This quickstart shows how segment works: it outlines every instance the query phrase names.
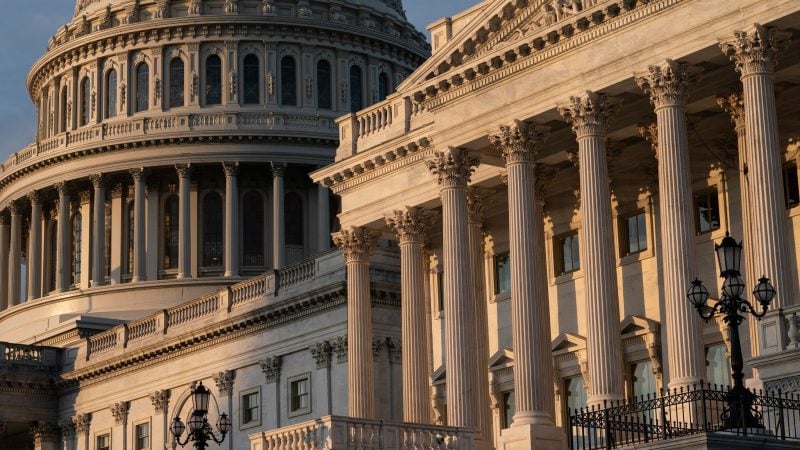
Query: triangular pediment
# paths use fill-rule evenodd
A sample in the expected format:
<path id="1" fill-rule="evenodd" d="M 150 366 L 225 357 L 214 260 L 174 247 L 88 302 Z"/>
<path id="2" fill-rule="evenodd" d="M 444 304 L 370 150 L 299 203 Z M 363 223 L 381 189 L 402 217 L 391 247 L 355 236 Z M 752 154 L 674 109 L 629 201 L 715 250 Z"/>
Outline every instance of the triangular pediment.
<path id="1" fill-rule="evenodd" d="M 627 316 L 620 324 L 620 331 L 621 335 L 634 335 L 646 333 L 658 333 L 660 327 L 659 323 L 653 320 L 638 316 Z"/>
<path id="2" fill-rule="evenodd" d="M 508 349 L 501 349 L 490 357 L 488 365 L 490 369 L 500 368 L 509 366 L 514 364 L 514 355 L 512 350 Z"/>
<path id="3" fill-rule="evenodd" d="M 586 348 L 586 338 L 577 334 L 569 333 L 561 333 L 551 342 L 551 348 L 553 352 L 565 351 L 569 351 Z"/>

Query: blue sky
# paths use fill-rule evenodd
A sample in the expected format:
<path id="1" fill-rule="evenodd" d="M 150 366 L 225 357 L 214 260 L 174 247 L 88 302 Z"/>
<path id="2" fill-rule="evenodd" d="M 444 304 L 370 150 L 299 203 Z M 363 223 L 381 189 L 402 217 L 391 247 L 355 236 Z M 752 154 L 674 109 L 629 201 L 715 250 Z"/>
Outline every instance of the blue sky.
<path id="1" fill-rule="evenodd" d="M 0 161 L 4 161 L 8 156 L 32 143 L 36 123 L 35 110 L 28 95 L 25 81 L 29 67 L 44 53 L 48 40 L 60 26 L 64 25 L 71 17 L 75 3 L 74 0 L 25 0 L 15 2 L 14 6 L 6 14 L 0 15 L 0 121 Z M 419 29 L 427 34 L 424 29 L 426 25 L 438 19 L 458 12 L 476 4 L 479 0 L 403 0 L 408 18 Z"/>

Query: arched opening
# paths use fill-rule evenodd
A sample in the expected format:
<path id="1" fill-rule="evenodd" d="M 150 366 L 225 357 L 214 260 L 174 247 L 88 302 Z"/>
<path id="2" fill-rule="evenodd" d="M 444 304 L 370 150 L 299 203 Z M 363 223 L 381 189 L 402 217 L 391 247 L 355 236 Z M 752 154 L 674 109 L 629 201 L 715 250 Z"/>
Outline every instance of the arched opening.
<path id="1" fill-rule="evenodd" d="M 223 266 L 224 249 L 223 230 L 223 203 L 221 195 L 216 192 L 211 192 L 204 196 L 202 207 L 203 216 L 202 221 L 202 266 L 205 268 L 218 268 Z"/>
<path id="2" fill-rule="evenodd" d="M 163 249 L 162 270 L 178 269 L 179 235 L 179 201 L 178 196 L 173 194 L 167 198 L 164 204 L 163 223 Z"/>
<path id="3" fill-rule="evenodd" d="M 260 102 L 260 63 L 258 57 L 253 54 L 249 54 L 244 58 L 243 65 L 243 104 L 259 104 Z"/>
<path id="4" fill-rule="evenodd" d="M 350 112 L 356 112 L 363 109 L 363 94 L 362 81 L 363 77 L 361 68 L 353 64 L 350 69 Z"/>
<path id="5" fill-rule="evenodd" d="M 149 109 L 149 66 L 145 63 L 141 63 L 136 66 L 136 93 L 135 112 L 142 112 Z"/>
<path id="6" fill-rule="evenodd" d="M 378 101 L 384 101 L 389 94 L 391 88 L 390 83 L 389 76 L 385 73 L 381 72 L 378 78 L 378 91 L 379 95 L 378 97 Z"/>
<path id="7" fill-rule="evenodd" d="M 217 105 L 222 103 L 222 65 L 220 57 L 217 55 L 210 55 L 206 60 L 206 88 L 205 86 L 206 102 L 207 105 Z"/>
<path id="8" fill-rule="evenodd" d="M 181 58 L 175 58 L 171 60 L 169 68 L 169 107 L 180 107 L 184 105 L 185 72 L 184 63 Z"/>
<path id="9" fill-rule="evenodd" d="M 318 108 L 332 110 L 332 95 L 331 64 L 326 60 L 320 60 L 317 64 L 317 100 Z"/>
<path id="10" fill-rule="evenodd" d="M 297 94 L 296 71 L 296 66 L 295 59 L 291 56 L 284 56 L 281 60 L 281 79 L 280 81 L 281 91 L 280 95 L 281 99 L 281 105 L 286 106 L 297 106 Z"/>
<path id="11" fill-rule="evenodd" d="M 80 87 L 81 102 L 80 107 L 80 125 L 83 126 L 88 125 L 90 119 L 91 87 L 91 82 L 88 77 L 84 77 L 81 82 Z"/>
<path id="12" fill-rule="evenodd" d="M 255 191 L 250 191 L 244 196 L 242 204 L 243 217 L 242 234 L 243 266 L 264 266 L 264 201 L 262 195 Z"/>
<path id="13" fill-rule="evenodd" d="M 116 71 L 112 69 L 106 74 L 106 87 L 105 118 L 111 118 L 116 117 L 117 113 L 117 75 Z"/>

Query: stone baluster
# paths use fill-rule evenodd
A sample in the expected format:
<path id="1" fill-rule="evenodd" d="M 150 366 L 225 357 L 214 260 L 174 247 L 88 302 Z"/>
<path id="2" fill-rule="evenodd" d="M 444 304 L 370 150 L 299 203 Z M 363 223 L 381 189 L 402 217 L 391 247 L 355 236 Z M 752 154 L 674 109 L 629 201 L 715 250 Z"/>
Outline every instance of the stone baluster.
<path id="1" fill-rule="evenodd" d="M 146 242 L 145 232 L 146 228 L 145 203 L 145 189 L 146 177 L 144 168 L 141 167 L 128 170 L 134 182 L 134 195 L 133 204 L 134 212 L 133 239 L 134 241 L 133 252 L 132 282 L 140 282 L 147 280 L 146 269 L 146 258 L 145 254 Z"/>
<path id="2" fill-rule="evenodd" d="M 90 177 L 94 190 L 93 220 L 91 236 L 92 240 L 91 281 L 91 287 L 100 286 L 105 285 L 105 201 L 106 199 L 104 178 L 102 174 L 95 174 Z"/>
<path id="3" fill-rule="evenodd" d="M 70 204 L 70 194 L 65 181 L 57 182 L 55 186 L 58 193 L 58 215 L 56 245 L 56 261 L 55 284 L 56 292 L 62 292 L 69 289 L 70 279 L 70 267 L 71 247 L 70 243 L 71 235 Z"/>
<path id="4" fill-rule="evenodd" d="M 10 236 L 10 229 L 9 218 L 6 212 L 0 212 L 0 311 L 4 310 L 13 305 L 9 302 L 8 275 L 9 252 Z"/>
<path id="5" fill-rule="evenodd" d="M 239 221 L 238 194 L 237 176 L 239 169 L 239 162 L 222 162 L 226 180 L 225 211 L 225 270 L 224 277 L 230 277 L 239 276 L 240 272 L 240 262 Z"/>
<path id="6" fill-rule="evenodd" d="M 703 346 L 698 315 L 686 298 L 686 291 L 697 274 L 695 258 L 695 235 L 692 216 L 686 206 L 693 204 L 686 118 L 686 92 L 689 85 L 698 79 L 697 71 L 684 64 L 669 60 L 663 64 L 649 67 L 649 72 L 636 76 L 636 83 L 649 95 L 657 116 L 658 166 L 658 180 L 662 254 L 665 315 L 670 382 L 669 388 L 689 387 L 705 377 Z"/>
<path id="7" fill-rule="evenodd" d="M 279 269 L 283 267 L 285 259 L 285 241 L 284 226 L 285 222 L 284 215 L 284 176 L 287 165 L 285 163 L 273 162 L 271 165 L 273 177 L 273 269 Z"/>
<path id="8" fill-rule="evenodd" d="M 423 248 L 426 234 L 432 218 L 426 211 L 416 208 L 407 208 L 396 212 L 386 218 L 387 224 L 394 230 L 399 240 L 401 259 L 401 301 L 402 351 L 403 421 L 411 423 L 431 423 L 429 399 L 429 375 L 426 364 L 419 364 L 427 355 L 425 331 L 425 303 L 423 258 L 424 254 Z"/>
<path id="9" fill-rule="evenodd" d="M 8 270 L 8 293 L 9 297 L 8 302 L 10 306 L 19 305 L 21 302 L 21 257 L 22 225 L 21 208 L 18 201 L 11 201 L 8 207 L 10 215 L 10 243 Z"/>
<path id="10" fill-rule="evenodd" d="M 179 179 L 179 250 L 178 271 L 177 278 L 191 278 L 191 257 L 190 196 L 190 184 L 191 164 L 175 164 Z"/>
<path id="11" fill-rule="evenodd" d="M 469 267 L 464 263 L 469 261 L 467 199 L 467 186 L 472 172 L 479 161 L 470 156 L 466 150 L 450 147 L 444 151 L 436 153 L 427 165 L 432 174 L 437 177 L 442 201 L 444 290 L 445 296 L 445 363 L 447 370 L 447 405 L 448 425 L 462 427 L 475 427 L 479 424 L 476 393 L 474 389 L 476 379 L 474 350 L 476 346 L 475 331 L 463 324 L 473 324 L 475 316 L 471 295 Z"/>
<path id="12" fill-rule="evenodd" d="M 333 235 L 334 242 L 342 252 L 347 265 L 348 343 L 347 349 L 348 363 L 348 416 L 355 418 L 371 419 L 375 417 L 372 337 L 372 321 L 369 262 L 378 237 L 374 231 L 364 228 L 349 228 Z"/>
<path id="13" fill-rule="evenodd" d="M 29 232 L 29 252 L 27 256 L 27 267 L 28 300 L 33 300 L 41 297 L 41 280 L 42 258 L 42 215 L 43 213 L 40 195 L 38 191 L 32 191 L 27 195 L 31 205 L 31 222 Z"/>
<path id="14" fill-rule="evenodd" d="M 618 103 L 602 94 L 587 92 L 586 97 L 572 97 L 568 105 L 559 108 L 560 115 L 570 124 L 577 139 L 578 148 L 582 227 L 580 237 L 583 257 L 581 263 L 585 286 L 585 318 L 587 322 L 587 342 L 589 370 L 592 375 L 589 403 L 599 405 L 606 401 L 621 400 L 624 396 L 624 381 L 621 340 L 619 330 L 619 313 L 616 272 L 616 259 L 614 242 L 606 142 L 607 123 L 618 109 Z"/>

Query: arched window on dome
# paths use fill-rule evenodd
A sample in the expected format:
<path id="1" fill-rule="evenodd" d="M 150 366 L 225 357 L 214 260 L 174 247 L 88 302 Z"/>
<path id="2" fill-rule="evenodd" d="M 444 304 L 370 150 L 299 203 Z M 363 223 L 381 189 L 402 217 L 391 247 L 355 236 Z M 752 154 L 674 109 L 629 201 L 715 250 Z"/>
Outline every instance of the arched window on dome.
<path id="1" fill-rule="evenodd" d="M 136 66 L 136 73 L 135 100 L 136 98 L 135 107 L 135 112 L 141 112 L 149 110 L 149 67 L 147 63 L 142 62 Z"/>
<path id="2" fill-rule="evenodd" d="M 258 57 L 254 54 L 248 54 L 243 61 L 243 104 L 259 104 L 261 95 L 260 86 L 260 62 Z"/>
<path id="3" fill-rule="evenodd" d="M 71 227 L 72 231 L 71 248 L 71 278 L 70 283 L 76 286 L 80 284 L 81 278 L 81 262 L 82 256 L 81 252 L 82 242 L 82 216 L 80 212 L 77 212 L 73 215 Z"/>
<path id="4" fill-rule="evenodd" d="M 242 203 L 243 218 L 242 233 L 243 266 L 264 266 L 264 200 L 261 194 L 256 191 L 250 191 L 244 197 Z"/>
<path id="5" fill-rule="evenodd" d="M 389 76 L 384 72 L 380 72 L 378 79 L 378 101 L 382 101 L 386 99 L 390 92 L 391 88 Z"/>
<path id="6" fill-rule="evenodd" d="M 169 68 L 169 107 L 179 107 L 184 106 L 185 72 L 185 66 L 183 60 L 180 58 L 173 58 L 170 63 Z"/>
<path id="7" fill-rule="evenodd" d="M 317 104 L 319 109 L 332 109 L 332 90 L 331 67 L 330 63 L 326 60 L 320 60 L 317 64 L 316 72 L 317 78 Z"/>
<path id="8" fill-rule="evenodd" d="M 206 98 L 206 105 L 217 105 L 222 103 L 222 65 L 220 57 L 218 55 L 212 54 L 206 60 L 206 68 L 205 72 L 206 80 L 205 92 Z"/>
<path id="9" fill-rule="evenodd" d="M 223 230 L 223 203 L 221 195 L 216 192 L 210 192 L 203 197 L 202 210 L 202 266 L 205 268 L 218 268 L 223 266 L 224 249 Z"/>
<path id="10" fill-rule="evenodd" d="M 60 97 L 60 132 L 66 132 L 67 128 L 67 116 L 68 94 L 68 88 L 66 85 L 62 87 Z"/>
<path id="11" fill-rule="evenodd" d="M 88 76 L 83 78 L 80 84 L 80 96 L 81 100 L 80 107 L 80 125 L 83 126 L 88 125 L 90 120 L 91 102 L 91 82 Z"/>
<path id="12" fill-rule="evenodd" d="M 280 95 L 281 101 L 281 105 L 286 106 L 297 106 L 297 93 L 296 70 L 296 64 L 295 59 L 291 56 L 284 56 L 281 60 L 281 75 L 280 84 L 281 90 Z"/>
<path id="13" fill-rule="evenodd" d="M 350 69 L 350 112 L 356 112 L 363 109 L 363 81 L 362 71 L 359 66 L 353 65 Z"/>
<path id="14" fill-rule="evenodd" d="M 163 247 L 162 270 L 178 269 L 179 236 L 179 201 L 178 196 L 173 194 L 168 197 L 164 203 L 163 222 Z"/>
<path id="15" fill-rule="evenodd" d="M 111 118 L 116 117 L 117 113 L 117 71 L 112 69 L 107 72 L 106 79 L 106 91 L 104 108 L 105 118 Z"/>

